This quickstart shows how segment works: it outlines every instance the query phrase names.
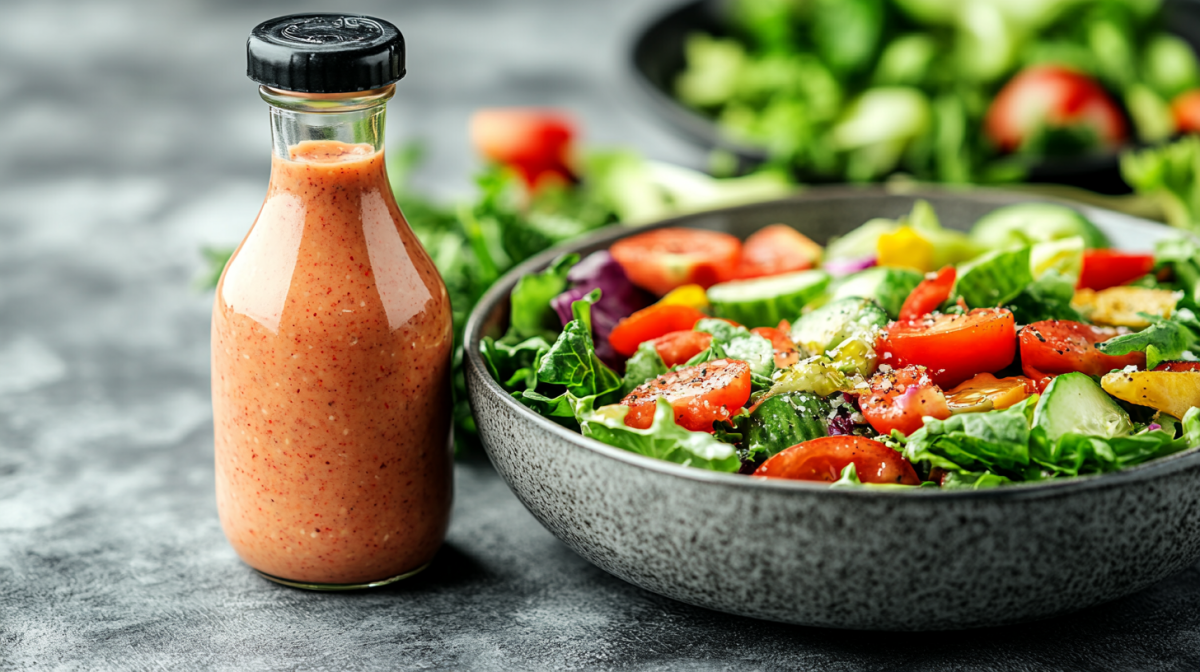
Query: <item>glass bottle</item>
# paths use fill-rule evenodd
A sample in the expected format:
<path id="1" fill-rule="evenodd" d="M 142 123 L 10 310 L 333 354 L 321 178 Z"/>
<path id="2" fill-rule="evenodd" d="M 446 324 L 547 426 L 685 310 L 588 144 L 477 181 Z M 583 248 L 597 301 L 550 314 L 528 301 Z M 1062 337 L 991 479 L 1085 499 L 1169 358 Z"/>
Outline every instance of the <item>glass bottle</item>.
<path id="1" fill-rule="evenodd" d="M 442 279 L 393 200 L 384 163 L 385 106 L 403 72 L 403 39 L 393 25 L 368 17 L 340 15 L 297 15 L 269 21 L 256 28 L 248 43 L 249 71 L 270 107 L 273 156 L 267 197 L 250 231 L 228 263 L 216 290 L 212 332 L 212 358 L 217 505 L 225 535 L 244 561 L 269 579 L 297 587 L 332 590 L 381 586 L 417 573 L 428 564 L 444 539 L 452 496 L 450 368 L 452 333 L 450 304 Z"/>

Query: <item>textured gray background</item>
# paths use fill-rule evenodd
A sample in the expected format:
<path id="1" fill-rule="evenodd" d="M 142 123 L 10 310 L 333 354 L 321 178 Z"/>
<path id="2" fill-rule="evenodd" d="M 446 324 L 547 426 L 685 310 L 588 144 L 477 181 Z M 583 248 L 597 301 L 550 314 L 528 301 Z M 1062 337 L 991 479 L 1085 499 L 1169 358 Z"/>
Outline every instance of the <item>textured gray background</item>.
<path id="1" fill-rule="evenodd" d="M 270 160 L 266 109 L 244 76 L 243 41 L 252 25 L 275 14 L 333 5 L 214 2 L 6 2 L 0 5 L 0 127 L 4 135 L 0 158 L 0 669 L 375 669 L 414 668 L 571 669 L 605 667 L 640 669 L 1200 669 L 1200 574 L 1196 567 L 1141 594 L 1067 618 L 998 630 L 916 636 L 825 631 L 763 623 L 683 606 L 624 584 L 583 562 L 539 526 L 480 457 L 461 460 L 457 468 L 457 502 L 449 539 L 431 570 L 406 584 L 371 594 L 315 595 L 268 584 L 239 563 L 220 532 L 214 507 L 208 360 L 210 296 L 192 289 L 201 243 L 231 244 L 241 238 L 262 201 Z M 351 8 L 393 19 L 408 36 L 410 73 L 391 108 L 390 139 L 426 138 L 432 152 L 418 184 L 444 197 L 466 193 L 473 160 L 464 134 L 467 115 L 477 106 L 524 103 L 567 106 L 581 118 L 589 143 L 630 143 L 657 158 L 698 165 L 704 157 L 650 119 L 630 92 L 621 54 L 630 30 L 662 5 L 645 1 L 433 0 L 427 2 L 357 3 Z"/>

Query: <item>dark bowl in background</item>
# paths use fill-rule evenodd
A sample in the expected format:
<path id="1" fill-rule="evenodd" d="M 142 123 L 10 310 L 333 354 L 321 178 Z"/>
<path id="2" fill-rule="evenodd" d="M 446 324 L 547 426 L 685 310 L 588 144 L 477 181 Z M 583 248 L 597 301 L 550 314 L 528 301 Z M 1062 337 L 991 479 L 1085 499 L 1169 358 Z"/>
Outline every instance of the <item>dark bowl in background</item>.
<path id="1" fill-rule="evenodd" d="M 707 149 L 721 149 L 731 152 L 738 160 L 739 171 L 749 169 L 765 161 L 767 154 L 764 148 L 730 137 L 713 120 L 679 102 L 674 96 L 674 81 L 685 66 L 684 44 L 689 34 L 703 31 L 716 35 L 728 35 L 725 18 L 728 0 L 692 0 L 663 13 L 644 27 L 633 41 L 630 55 L 633 77 L 647 104 L 669 126 Z M 1032 164 L 1026 181 L 1074 186 L 1105 194 L 1127 194 L 1131 190 L 1120 176 L 1118 156 L 1114 153 L 1075 157 L 1046 157 Z M 1164 0 L 1164 27 L 1190 44 L 1200 54 L 1200 0 Z"/>

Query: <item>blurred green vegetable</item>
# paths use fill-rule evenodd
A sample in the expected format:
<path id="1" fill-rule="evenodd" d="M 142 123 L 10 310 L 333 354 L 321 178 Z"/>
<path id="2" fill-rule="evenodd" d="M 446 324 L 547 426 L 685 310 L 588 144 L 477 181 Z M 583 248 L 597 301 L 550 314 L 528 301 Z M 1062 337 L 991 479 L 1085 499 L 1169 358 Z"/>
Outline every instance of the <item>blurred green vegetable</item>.
<path id="1" fill-rule="evenodd" d="M 686 41 L 686 65 L 674 85 L 679 100 L 713 119 L 733 139 L 766 149 L 772 167 L 788 166 L 803 181 L 875 181 L 899 170 L 919 179 L 954 183 L 1015 181 L 1026 177 L 1031 157 L 1074 156 L 1098 150 L 1099 141 L 1083 122 L 1035 124 L 1018 156 L 1006 157 L 984 131 L 984 117 L 997 92 L 1019 69 L 1036 64 L 1061 64 L 1099 81 L 1123 103 L 1141 142 L 1160 142 L 1175 131 L 1167 103 L 1181 92 L 1200 86 L 1200 67 L 1191 48 L 1178 37 L 1162 32 L 1159 0 L 730 0 L 727 31 L 719 35 L 694 34 Z"/>
<path id="2" fill-rule="evenodd" d="M 1124 179 L 1137 193 L 1153 197 L 1158 200 L 1168 222 L 1173 226 L 1200 233 L 1200 137 L 1188 135 L 1175 142 L 1158 147 L 1124 154 L 1121 158 L 1121 171 Z"/>

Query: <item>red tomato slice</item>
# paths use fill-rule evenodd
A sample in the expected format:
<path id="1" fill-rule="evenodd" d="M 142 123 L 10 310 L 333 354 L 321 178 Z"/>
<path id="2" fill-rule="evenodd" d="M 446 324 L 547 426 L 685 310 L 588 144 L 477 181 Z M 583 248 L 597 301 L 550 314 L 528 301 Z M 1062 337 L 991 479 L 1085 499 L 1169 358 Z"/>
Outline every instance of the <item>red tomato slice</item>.
<path id="1" fill-rule="evenodd" d="M 658 397 L 665 398 L 673 407 L 676 423 L 689 430 L 711 432 L 715 421 L 727 419 L 748 401 L 751 391 L 751 375 L 749 366 L 745 361 L 721 359 L 667 373 L 638 387 L 619 403 L 631 407 L 625 418 L 625 424 L 630 427 L 645 429 L 651 426 Z"/>
<path id="2" fill-rule="evenodd" d="M 571 168 L 571 147 L 575 132 L 573 122 L 560 111 L 523 108 L 493 108 L 479 110 L 472 115 L 470 122 L 470 135 L 477 151 L 486 158 L 513 168 L 520 174 L 530 189 L 536 188 L 543 180 L 569 182 L 575 181 L 574 172 Z"/>
<path id="3" fill-rule="evenodd" d="M 946 266 L 936 273 L 927 275 L 905 300 L 899 314 L 899 320 L 906 320 L 920 318 L 934 311 L 946 301 L 949 297 L 956 279 L 956 270 L 954 266 Z"/>
<path id="4" fill-rule="evenodd" d="M 774 361 L 777 368 L 784 368 L 799 361 L 799 353 L 795 345 L 787 334 L 779 329 L 768 327 L 759 327 L 751 330 L 751 333 L 761 336 L 771 342 L 774 349 Z"/>
<path id="5" fill-rule="evenodd" d="M 1023 371 L 1043 388 L 1048 376 L 1078 371 L 1093 376 L 1102 375 L 1112 370 L 1134 365 L 1140 368 L 1145 366 L 1145 353 L 1139 352 L 1118 356 L 1106 355 L 1095 348 L 1094 344 L 1105 341 L 1122 333 L 1115 329 L 1088 325 L 1077 322 L 1062 320 L 1037 322 L 1023 327 L 1020 334 L 1020 352 Z"/>
<path id="6" fill-rule="evenodd" d="M 666 228 L 650 231 L 623 239 L 613 244 L 609 250 L 633 283 L 660 296 L 677 287 L 687 284 L 697 284 L 706 288 L 734 277 L 739 263 L 742 246 L 737 238 L 728 234 L 697 229 Z"/>
<path id="7" fill-rule="evenodd" d="M 846 435 L 824 437 L 807 441 L 784 450 L 764 462 L 753 474 L 760 477 L 830 482 L 836 481 L 845 467 L 852 462 L 862 483 L 920 485 L 920 480 L 912 466 L 901 454 L 876 441 L 862 437 Z"/>
<path id="8" fill-rule="evenodd" d="M 810 269 L 819 263 L 823 251 L 821 246 L 789 226 L 776 223 L 759 230 L 747 238 L 743 245 L 740 263 L 736 275 L 736 279 L 750 279 Z"/>
<path id="9" fill-rule="evenodd" d="M 918 365 L 925 367 L 934 383 L 942 387 L 952 387 L 980 372 L 996 372 L 1012 362 L 1016 351 L 1015 321 L 1011 312 L 1001 308 L 974 309 L 963 315 L 931 315 L 923 318 L 898 321 L 891 323 L 876 345 L 880 363 L 897 368 Z"/>
<path id="10" fill-rule="evenodd" d="M 628 357 L 634 354 L 642 342 L 651 340 L 675 331 L 691 330 L 699 320 L 705 318 L 705 314 L 689 306 L 666 304 L 656 304 L 635 312 L 628 317 L 621 319 L 609 334 L 609 342 L 619 354 Z"/>
<path id="11" fill-rule="evenodd" d="M 985 132 L 1002 151 L 1015 151 L 1040 127 L 1061 128 L 1088 127 L 1095 131 L 1102 146 L 1113 148 L 1123 144 L 1127 137 L 1126 121 L 1119 107 L 1099 83 L 1087 76 L 1058 65 L 1041 65 L 1028 68 L 1014 76 L 998 93 L 987 112 L 984 122 Z"/>
<path id="12" fill-rule="evenodd" d="M 939 419 L 946 419 L 951 415 L 949 406 L 941 388 L 933 382 L 926 369 L 918 366 L 907 366 L 887 373 L 877 373 L 871 378 L 871 393 L 859 396 L 859 403 L 862 414 L 871 426 L 881 434 L 890 434 L 892 430 L 898 430 L 907 436 L 923 426 L 923 417 L 929 416 Z"/>
<path id="13" fill-rule="evenodd" d="M 1085 288 L 1097 291 L 1126 284 L 1145 275 L 1153 270 L 1155 262 L 1154 255 L 1123 252 L 1109 249 L 1096 249 L 1084 251 L 1082 268 L 1077 288 Z"/>
<path id="14" fill-rule="evenodd" d="M 652 340 L 659 355 L 667 367 L 673 367 L 685 363 L 693 357 L 709 347 L 712 340 L 712 334 L 690 330 L 682 330 L 668 333 Z"/>
<path id="15" fill-rule="evenodd" d="M 1179 94 L 1171 103 L 1171 111 L 1175 124 L 1176 131 L 1180 133 L 1195 133 L 1200 132 L 1200 88 Z"/>
<path id="16" fill-rule="evenodd" d="M 1162 363 L 1155 367 L 1154 371 L 1183 372 L 1200 371 L 1200 362 L 1180 361 L 1170 361 Z"/>

